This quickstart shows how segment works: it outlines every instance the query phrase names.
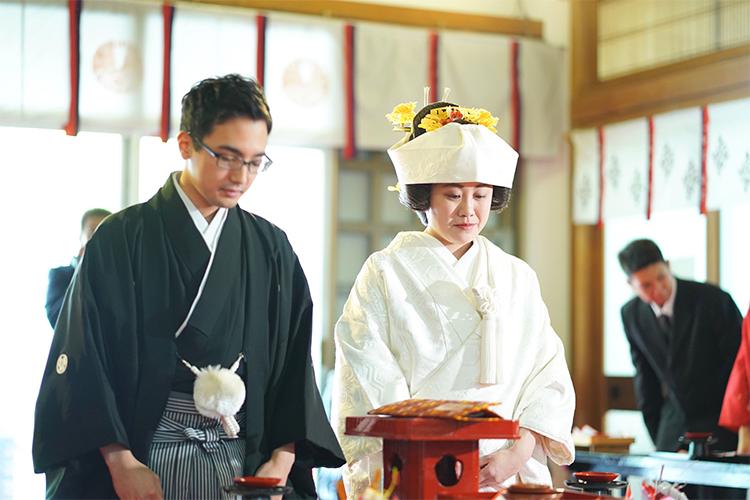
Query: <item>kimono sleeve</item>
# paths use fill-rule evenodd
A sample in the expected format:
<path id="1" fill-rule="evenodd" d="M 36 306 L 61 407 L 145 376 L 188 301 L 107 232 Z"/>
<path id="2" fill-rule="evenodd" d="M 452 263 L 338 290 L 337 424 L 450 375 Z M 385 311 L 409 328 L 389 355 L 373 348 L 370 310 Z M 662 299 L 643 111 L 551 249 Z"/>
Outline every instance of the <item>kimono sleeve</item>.
<path id="1" fill-rule="evenodd" d="M 332 421 L 348 463 L 344 475 L 350 495 L 355 495 L 368 486 L 376 470 L 382 468 L 381 449 L 381 439 L 345 435 L 346 417 L 365 415 L 369 410 L 382 405 L 410 398 L 410 390 L 402 371 L 385 341 L 388 333 L 388 308 L 380 273 L 374 260 L 371 256 L 361 270 L 350 293 L 341 317 L 335 327 L 336 360 L 332 407 Z"/>
<path id="2" fill-rule="evenodd" d="M 109 444 L 117 442 L 129 448 L 128 437 L 118 407 L 112 383 L 113 375 L 109 354 L 113 349 L 109 335 L 115 328 L 104 319 L 107 315 L 97 300 L 102 291 L 112 292 L 108 299 L 119 303 L 124 307 L 129 301 L 125 296 L 118 302 L 116 279 L 112 274 L 101 273 L 102 268 L 115 269 L 116 265 L 105 256 L 96 240 L 92 240 L 67 292 L 55 330 L 36 405 L 33 450 L 35 472 L 43 472 Z"/>
<path id="3" fill-rule="evenodd" d="M 521 426 L 533 431 L 542 436 L 542 447 L 546 455 L 559 465 L 571 464 L 574 459 L 574 447 L 571 433 L 573 416 L 575 408 L 575 395 L 570 375 L 567 366 L 562 342 L 552 327 L 547 309 L 542 299 L 538 281 L 535 273 L 530 268 L 518 277 L 526 283 L 521 288 L 523 294 L 515 299 L 526 310 L 523 323 L 528 330 L 523 334 L 539 340 L 539 348 L 536 353 L 532 371 L 525 380 L 518 403 L 514 412 L 514 419 L 518 419 Z"/>
<path id="4" fill-rule="evenodd" d="M 272 286 L 279 290 L 279 303 L 277 304 L 279 337 L 285 339 L 277 355 L 277 374 L 268 390 L 268 426 L 269 430 L 268 441 L 271 450 L 292 442 L 296 444 L 296 462 L 305 468 L 318 467 L 340 467 L 344 462 L 343 455 L 327 418 L 317 385 L 311 355 L 312 323 L 313 305 L 305 275 L 296 256 L 285 239 L 278 263 L 278 282 Z"/>

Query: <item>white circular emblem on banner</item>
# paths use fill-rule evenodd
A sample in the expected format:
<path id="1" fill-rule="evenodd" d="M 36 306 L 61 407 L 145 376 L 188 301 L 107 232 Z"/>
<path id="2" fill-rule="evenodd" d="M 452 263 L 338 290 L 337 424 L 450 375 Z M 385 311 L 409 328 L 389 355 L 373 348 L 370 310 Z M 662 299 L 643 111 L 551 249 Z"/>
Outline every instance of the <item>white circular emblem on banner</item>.
<path id="1" fill-rule="evenodd" d="M 139 52 L 133 44 L 122 41 L 109 41 L 99 46 L 93 56 L 92 69 L 100 84 L 110 91 L 118 93 L 127 93 L 134 90 L 141 78 L 142 67 Z"/>
<path id="2" fill-rule="evenodd" d="M 68 364 L 68 359 L 67 355 L 63 353 L 59 355 L 57 359 L 56 366 L 56 371 L 58 374 L 62 374 L 66 371 Z"/>
<path id="3" fill-rule="evenodd" d="M 284 70 L 282 78 L 282 86 L 286 94 L 292 102 L 300 106 L 311 107 L 321 104 L 329 94 L 330 83 L 327 75 L 324 69 L 313 60 L 303 59 L 297 59 L 288 64 Z"/>

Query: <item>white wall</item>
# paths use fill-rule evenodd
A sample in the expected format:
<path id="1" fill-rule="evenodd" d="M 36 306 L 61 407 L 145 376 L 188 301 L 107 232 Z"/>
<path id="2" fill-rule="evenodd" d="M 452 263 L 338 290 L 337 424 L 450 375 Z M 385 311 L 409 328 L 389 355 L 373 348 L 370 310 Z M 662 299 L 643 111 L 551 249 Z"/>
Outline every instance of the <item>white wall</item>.
<path id="1" fill-rule="evenodd" d="M 560 337 L 566 347 L 566 357 L 571 360 L 570 336 L 571 299 L 570 294 L 571 259 L 569 197 L 569 182 L 570 170 L 567 159 L 567 152 L 562 152 L 558 159 L 546 161 L 528 161 L 523 163 L 517 177 L 520 175 L 520 197 L 521 206 L 519 235 L 520 241 L 519 255 L 535 270 L 539 278 L 542 295 L 548 308 L 553 327 Z"/>

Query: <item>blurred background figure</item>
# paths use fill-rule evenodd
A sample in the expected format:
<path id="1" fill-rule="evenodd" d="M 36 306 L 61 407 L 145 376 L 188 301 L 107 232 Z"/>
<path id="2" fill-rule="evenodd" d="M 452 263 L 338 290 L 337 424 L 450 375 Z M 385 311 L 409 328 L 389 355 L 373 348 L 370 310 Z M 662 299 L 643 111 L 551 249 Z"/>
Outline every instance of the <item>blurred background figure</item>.
<path id="1" fill-rule="evenodd" d="M 679 438 L 686 432 L 713 432 L 718 441 L 715 448 L 729 450 L 736 446 L 736 436 L 718 427 L 722 399 L 740 340 L 741 315 L 730 295 L 714 285 L 675 278 L 657 245 L 652 240 L 640 239 L 629 243 L 618 255 L 620 263 L 636 296 L 622 307 L 622 320 L 636 371 L 634 383 L 637 403 L 652 439 L 659 451 L 675 451 L 680 447 Z"/>
<path id="2" fill-rule="evenodd" d="M 100 208 L 95 208 L 86 211 L 83 215 L 81 220 L 80 247 L 78 254 L 72 259 L 70 265 L 53 268 L 49 270 L 48 284 L 45 308 L 50 325 L 54 328 L 58 318 L 60 310 L 66 290 L 71 281 L 78 263 L 84 254 L 86 244 L 90 239 L 99 225 L 105 218 L 111 214 L 108 210 Z"/>
<path id="3" fill-rule="evenodd" d="M 738 433 L 737 454 L 750 455 L 750 308 L 743 322 L 741 343 L 727 386 L 719 422 L 721 426 Z"/>

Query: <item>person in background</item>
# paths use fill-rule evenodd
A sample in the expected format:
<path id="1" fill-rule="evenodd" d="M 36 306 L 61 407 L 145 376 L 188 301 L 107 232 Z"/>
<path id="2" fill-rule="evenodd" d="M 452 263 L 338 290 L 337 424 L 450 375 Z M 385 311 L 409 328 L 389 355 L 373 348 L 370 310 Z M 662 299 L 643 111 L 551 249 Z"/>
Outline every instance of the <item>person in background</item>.
<path id="1" fill-rule="evenodd" d="M 65 293 L 71 281 L 78 263 L 84 254 L 86 244 L 90 240 L 96 229 L 105 218 L 112 214 L 107 210 L 99 208 L 95 208 L 87 211 L 82 215 L 81 224 L 80 241 L 81 245 L 78 255 L 73 258 L 70 265 L 54 268 L 49 271 L 45 308 L 50 325 L 54 328 L 59 315 Z"/>
<path id="2" fill-rule="evenodd" d="M 742 325 L 742 339 L 727 386 L 719 422 L 721 426 L 738 433 L 737 454 L 750 455 L 750 310 L 749 308 Z"/>
<path id="3" fill-rule="evenodd" d="M 718 426 L 723 396 L 740 341 L 741 315 L 730 295 L 714 285 L 675 278 L 656 243 L 647 239 L 638 239 L 628 244 L 618 255 L 619 262 L 636 297 L 622 306 L 621 315 L 636 372 L 634 382 L 637 403 L 656 448 L 661 451 L 677 451 L 680 446 L 679 438 L 686 432 L 712 432 L 717 439 L 716 449 L 730 450 L 736 446 L 736 435 Z"/>
<path id="4" fill-rule="evenodd" d="M 32 454 L 36 473 L 46 472 L 48 498 L 235 498 L 222 490 L 238 476 L 251 475 L 276 478 L 297 496 L 316 497 L 312 467 L 339 467 L 345 461 L 326 417 L 316 384 L 311 355 L 313 306 L 304 272 L 284 232 L 269 222 L 238 207 L 238 202 L 260 173 L 272 164 L 265 151 L 273 122 L 264 96 L 256 81 L 235 74 L 200 81 L 184 96 L 177 145 L 185 163 L 182 171 L 170 174 L 162 188 L 149 200 L 108 217 L 92 237 L 65 298 L 52 343 L 36 405 Z"/>
<path id="5" fill-rule="evenodd" d="M 381 441 L 344 435 L 345 417 L 362 415 L 382 405 L 413 398 L 501 402 L 492 408 L 504 418 L 520 421 L 519 440 L 481 440 L 479 446 L 481 469 L 479 487 L 495 490 L 507 482 L 551 483 L 547 458 L 559 464 L 570 464 L 575 456 L 571 433 L 575 397 L 561 340 L 552 328 L 536 274 L 525 262 L 508 254 L 480 234 L 492 212 L 503 211 L 509 201 L 518 154 L 494 132 L 497 119 L 484 110 L 462 107 L 444 101 L 430 104 L 414 115 L 414 103 L 397 106 L 390 116 L 399 129 L 410 133 L 388 151 L 399 179 L 401 202 L 414 211 L 426 227 L 425 231 L 400 232 L 385 249 L 369 256 L 358 276 L 335 328 L 336 356 L 332 419 L 348 463 L 344 473 L 349 496 L 357 498 L 382 466 Z"/>

